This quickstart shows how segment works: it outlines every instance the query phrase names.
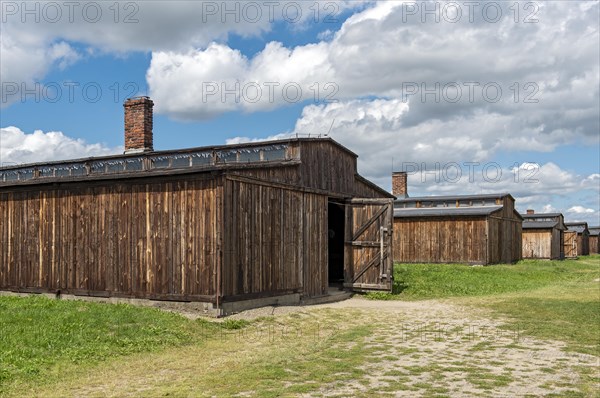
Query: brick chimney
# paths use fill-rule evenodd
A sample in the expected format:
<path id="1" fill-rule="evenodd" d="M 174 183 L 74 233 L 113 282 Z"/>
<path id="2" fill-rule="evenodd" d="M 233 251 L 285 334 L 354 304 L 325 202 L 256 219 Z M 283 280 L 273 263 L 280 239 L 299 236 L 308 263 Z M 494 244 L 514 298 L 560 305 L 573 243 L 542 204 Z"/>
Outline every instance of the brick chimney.
<path id="1" fill-rule="evenodd" d="M 527 209 L 526 213 L 529 215 L 534 214 L 535 214 L 535 213 L 534 209 Z"/>
<path id="2" fill-rule="evenodd" d="M 125 134 L 125 153 L 133 153 L 153 151 L 153 102 L 149 97 L 142 96 L 127 99 L 124 104 Z"/>
<path id="3" fill-rule="evenodd" d="M 407 172 L 392 172 L 392 194 L 399 198 L 408 198 L 407 187 Z"/>

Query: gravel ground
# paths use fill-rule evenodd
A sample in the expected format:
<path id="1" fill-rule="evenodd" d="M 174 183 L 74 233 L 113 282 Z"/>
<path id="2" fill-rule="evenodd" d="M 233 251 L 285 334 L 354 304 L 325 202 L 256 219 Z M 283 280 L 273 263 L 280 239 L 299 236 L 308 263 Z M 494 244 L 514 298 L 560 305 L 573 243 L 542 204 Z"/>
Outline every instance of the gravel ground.
<path id="1" fill-rule="evenodd" d="M 355 322 L 367 322 L 377 325 L 375 333 L 368 338 L 366 349 L 377 349 L 372 361 L 363 366 L 368 378 L 341 385 L 337 383 L 322 386 L 317 392 L 301 395 L 305 397 L 340 397 L 367 396 L 419 397 L 438 396 L 467 397 L 541 397 L 553 394 L 564 396 L 576 392 L 580 383 L 579 367 L 600 369 L 600 359 L 594 356 L 567 352 L 562 342 L 540 340 L 524 336 L 518 330 L 502 328 L 503 320 L 490 319 L 484 311 L 436 300 L 407 302 L 403 301 L 375 301 L 356 296 L 351 299 L 335 303 L 309 306 L 269 307 L 255 309 L 231 316 L 230 319 L 254 319 L 266 316 L 282 317 L 294 313 L 316 316 L 325 308 L 337 310 L 351 309 L 358 310 L 361 315 Z"/>

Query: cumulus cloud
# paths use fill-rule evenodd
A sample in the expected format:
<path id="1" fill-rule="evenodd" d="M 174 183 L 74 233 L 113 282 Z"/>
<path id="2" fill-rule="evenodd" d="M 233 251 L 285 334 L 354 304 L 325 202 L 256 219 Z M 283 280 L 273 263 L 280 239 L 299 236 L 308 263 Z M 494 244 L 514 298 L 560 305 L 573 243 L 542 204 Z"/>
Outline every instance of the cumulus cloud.
<path id="1" fill-rule="evenodd" d="M 593 222 L 599 218 L 599 205 L 598 200 L 587 200 L 586 196 L 600 198 L 600 186 L 589 186 L 586 182 L 590 177 L 562 169 L 557 165 L 551 162 L 540 164 L 525 162 L 515 167 L 503 167 L 496 163 L 485 163 L 472 167 L 473 173 L 468 175 L 469 168 L 461 165 L 463 175 L 459 180 L 455 180 L 456 174 L 451 168 L 447 173 L 442 169 L 439 173 L 426 175 L 422 170 L 408 176 L 409 190 L 414 189 L 416 195 L 424 195 L 490 193 L 509 192 L 516 200 L 517 211 L 524 212 L 528 209 L 534 209 L 537 213 L 556 212 L 563 213 L 567 221 L 584 221 Z"/>
<path id="2" fill-rule="evenodd" d="M 599 94 L 599 39 L 597 25 L 598 3 L 585 2 L 574 5 L 562 2 L 538 3 L 538 23 L 515 23 L 510 3 L 491 3 L 501 8 L 502 18 L 495 23 L 485 19 L 480 9 L 471 22 L 466 15 L 457 23 L 422 21 L 423 14 L 408 15 L 405 2 L 379 2 L 372 7 L 350 16 L 330 40 L 287 49 L 279 43 L 268 43 L 262 51 L 248 59 L 224 45 L 195 49 L 185 52 L 158 52 L 154 54 L 148 73 L 148 81 L 152 95 L 162 100 L 158 110 L 180 118 L 201 119 L 232 110 L 259 111 L 289 104 L 281 93 L 271 102 L 264 91 L 258 101 L 248 101 L 243 95 L 215 96 L 207 101 L 206 92 L 198 87 L 203 82 L 219 82 L 231 88 L 235 82 L 243 84 L 278 82 L 281 86 L 297 82 L 305 94 L 300 100 L 312 100 L 310 85 L 336 84 L 334 98 L 346 102 L 356 98 L 410 99 L 411 109 L 403 118 L 403 127 L 416 126 L 437 121 L 461 128 L 466 139 L 480 134 L 468 127 L 487 118 L 494 125 L 494 132 L 499 139 L 508 132 L 515 135 L 508 145 L 513 149 L 552 151 L 556 146 L 582 138 L 596 144 L 600 125 L 598 120 Z M 418 8 L 440 6 L 440 2 L 420 2 Z"/>
<path id="3" fill-rule="evenodd" d="M 516 165 L 490 162 L 499 151 L 512 149 L 512 140 L 524 140 L 522 131 L 506 128 L 512 119 L 507 115 L 479 113 L 470 118 L 460 118 L 443 122 L 435 119 L 416 125 L 405 125 L 405 118 L 411 112 L 412 103 L 397 99 L 391 100 L 373 100 L 356 100 L 325 105 L 313 105 L 305 107 L 293 130 L 287 133 L 265 138 L 272 139 L 294 136 L 329 136 L 358 153 L 361 173 L 386 187 L 390 187 L 390 170 L 405 170 L 415 174 L 418 191 L 431 194 L 493 192 L 511 192 L 525 199 L 532 196 L 530 192 L 542 192 L 547 195 L 563 195 L 587 189 L 600 194 L 600 175 L 579 176 L 560 168 L 557 164 L 550 162 L 543 164 L 520 162 Z M 246 142 L 248 138 L 238 137 L 227 142 Z M 536 140 L 535 136 L 530 136 L 528 140 Z"/>
<path id="4" fill-rule="evenodd" d="M 75 139 L 65 135 L 61 132 L 44 132 L 38 129 L 32 133 L 26 133 L 16 127 L 12 126 L 0 129 L 0 165 L 4 166 L 25 163 L 32 163 L 57 160 L 63 160 L 115 154 L 122 153 L 124 149 L 120 147 L 111 148 L 99 143 L 87 143 L 81 139 Z"/>
<path id="5" fill-rule="evenodd" d="M 172 52 L 153 52 L 151 64 L 147 72 L 147 79 L 150 89 L 150 94 L 156 102 L 156 110 L 181 119 L 201 119 L 232 111 L 263 111 L 270 110 L 285 104 L 295 103 L 312 98 L 328 90 L 332 93 L 337 90 L 331 75 L 326 79 L 321 72 L 318 77 L 320 82 L 315 81 L 316 70 L 327 69 L 327 47 L 324 43 L 290 50 L 273 41 L 261 52 L 252 59 L 248 59 L 238 51 L 221 44 L 213 43 L 203 50 L 192 50 L 184 54 Z"/>
<path id="6" fill-rule="evenodd" d="M 42 38 L 34 43 L 24 42 L 18 38 L 4 33 L 0 37 L 0 56 L 2 60 L 0 64 L 0 107 L 5 107 L 12 103 L 21 99 L 20 94 L 24 87 L 29 93 L 33 90 L 42 90 L 42 85 L 35 83 L 44 77 L 51 67 L 56 66 L 63 69 L 80 59 L 80 54 L 69 44 L 63 41 L 48 44 Z"/>
<path id="7" fill-rule="evenodd" d="M 573 206 L 567 210 L 568 212 L 578 214 L 591 214 L 595 213 L 595 210 L 590 208 L 586 208 L 582 206 Z"/>
<path id="8" fill-rule="evenodd" d="M 243 36 L 258 36 L 269 31 L 274 23 L 284 23 L 290 28 L 301 29 L 309 23 L 327 23 L 327 17 L 339 17 L 344 10 L 360 9 L 368 2 L 360 0 L 333 0 L 317 6 L 314 2 L 284 0 L 275 2 L 215 1 L 197 1 L 175 0 L 171 1 L 121 2 L 103 2 L 85 1 L 73 3 L 42 1 L 27 5 L 15 2 L 3 5 L 3 33 L 17 34 L 34 43 L 39 37 L 58 38 L 87 44 L 105 51 L 167 51 L 186 50 L 191 47 L 204 47 L 214 40 L 224 41 L 232 34 Z"/>
<path id="9" fill-rule="evenodd" d="M 570 208 L 563 212 L 566 222 L 587 222 L 589 226 L 595 226 L 600 225 L 600 213 L 597 209 L 587 208 L 583 206 L 577 205 Z"/>
<path id="10" fill-rule="evenodd" d="M 334 0 L 315 8 L 316 3 L 284 0 L 279 2 L 207 1 L 83 2 L 55 2 L 51 1 L 21 2 L 1 2 L 1 20 L 0 53 L 2 57 L 0 83 L 30 84 L 43 78 L 53 66 L 64 67 L 85 55 L 76 52 L 69 43 L 79 43 L 89 48 L 84 54 L 107 52 L 122 54 L 132 51 L 181 51 L 185 53 L 191 48 L 204 48 L 214 41 L 225 41 L 232 34 L 244 37 L 259 36 L 270 30 L 274 23 L 284 23 L 298 30 L 316 19 L 322 23 L 332 11 L 336 17 L 346 10 L 362 8 L 364 1 L 344 0 Z M 12 101 L 3 101 L 4 106 Z"/>

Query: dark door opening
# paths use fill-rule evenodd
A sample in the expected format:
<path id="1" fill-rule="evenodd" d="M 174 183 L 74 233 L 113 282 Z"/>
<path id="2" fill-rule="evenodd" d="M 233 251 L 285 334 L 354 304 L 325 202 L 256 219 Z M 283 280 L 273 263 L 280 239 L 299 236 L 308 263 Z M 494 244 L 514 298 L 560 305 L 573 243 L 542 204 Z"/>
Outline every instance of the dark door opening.
<path id="1" fill-rule="evenodd" d="M 329 202 L 328 207 L 328 256 L 329 260 L 328 269 L 328 280 L 330 285 L 342 287 L 344 280 L 344 244 L 345 222 L 345 210 L 344 205 L 332 202 Z"/>

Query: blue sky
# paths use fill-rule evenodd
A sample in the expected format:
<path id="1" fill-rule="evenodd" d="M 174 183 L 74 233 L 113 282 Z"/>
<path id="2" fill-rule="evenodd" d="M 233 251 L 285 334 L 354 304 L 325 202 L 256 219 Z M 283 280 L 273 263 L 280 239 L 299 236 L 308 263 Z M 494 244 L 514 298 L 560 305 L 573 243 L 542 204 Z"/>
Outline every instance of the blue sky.
<path id="1" fill-rule="evenodd" d="M 598 1 L 550 2 L 478 2 L 474 10 L 461 3 L 435 2 L 366 1 L 272 2 L 272 19 L 266 2 L 254 2 L 262 16 L 255 18 L 244 2 L 228 2 L 229 15 L 219 2 L 122 2 L 117 17 L 110 3 L 79 2 L 71 21 L 67 9 L 60 9 L 60 18 L 49 2 L 31 2 L 28 14 L 20 2 L 3 2 L 0 44 L 1 89 L 0 118 L 0 164 L 10 164 L 117 153 L 123 151 L 123 102 L 129 95 L 150 95 L 155 103 L 155 149 L 172 149 L 280 137 L 291 134 L 328 134 L 359 154 L 359 172 L 389 190 L 391 169 L 414 164 L 439 172 L 437 180 L 423 170 L 408 175 L 410 195 L 509 191 L 516 197 L 519 209 L 562 211 L 567 219 L 599 224 L 600 156 L 599 50 Z M 258 99 L 220 95 L 223 87 L 235 88 L 236 81 L 242 89 L 263 88 Z M 291 101 L 281 87 L 301 88 L 301 98 Z M 458 164 L 463 177 L 457 181 L 442 177 Z M 103 16 L 93 23 L 90 12 L 97 6 Z M 266 84 L 274 84 L 274 98 L 268 100 Z M 515 180 L 515 175 L 531 175 L 531 181 Z M 43 92 L 37 100 L 32 93 L 37 87 Z M 219 89 L 215 95 L 205 94 L 209 87 Z M 499 179 L 488 174 L 502 170 Z M 134 23 L 124 23 L 129 12 Z M 471 180 L 467 163 L 475 170 Z"/>

